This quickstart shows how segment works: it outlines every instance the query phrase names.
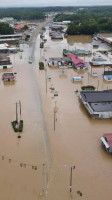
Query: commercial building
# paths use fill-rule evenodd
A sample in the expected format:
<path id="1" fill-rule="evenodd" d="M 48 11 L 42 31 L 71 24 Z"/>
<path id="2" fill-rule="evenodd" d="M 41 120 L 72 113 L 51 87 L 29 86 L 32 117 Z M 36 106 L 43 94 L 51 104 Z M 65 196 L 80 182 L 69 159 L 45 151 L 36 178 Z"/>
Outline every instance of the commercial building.
<path id="1" fill-rule="evenodd" d="M 5 69 L 12 68 L 12 62 L 11 62 L 9 57 L 3 54 L 0 54 L 0 69 Z"/>
<path id="2" fill-rule="evenodd" d="M 112 34 L 97 34 L 97 38 L 111 45 L 112 43 Z"/>
<path id="3" fill-rule="evenodd" d="M 83 60 L 78 57 L 78 56 L 73 54 L 69 54 L 69 58 L 70 57 L 73 64 L 73 67 L 78 70 L 85 70 L 86 66 Z"/>
<path id="4" fill-rule="evenodd" d="M 112 90 L 106 90 L 102 91 L 81 91 L 80 94 L 80 98 L 83 104 L 92 118 L 96 119 L 111 118 L 112 118 Z"/>
<path id="5" fill-rule="evenodd" d="M 72 67 L 72 63 L 71 58 L 67 57 L 65 58 L 49 58 L 48 64 L 50 67 L 53 66 L 59 66 L 57 67 L 67 66 Z"/>

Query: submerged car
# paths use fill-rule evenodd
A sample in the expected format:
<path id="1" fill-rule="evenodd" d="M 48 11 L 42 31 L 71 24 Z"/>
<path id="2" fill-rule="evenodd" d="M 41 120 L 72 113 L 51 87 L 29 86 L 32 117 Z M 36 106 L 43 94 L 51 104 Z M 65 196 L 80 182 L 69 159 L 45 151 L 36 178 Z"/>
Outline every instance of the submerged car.
<path id="1" fill-rule="evenodd" d="M 112 133 L 106 133 L 108 134 L 104 134 L 102 138 L 101 136 L 102 143 L 108 153 L 112 153 Z"/>
<path id="2" fill-rule="evenodd" d="M 2 76 L 2 80 L 5 81 L 14 81 L 15 80 L 15 76 L 14 73 L 4 73 Z"/>

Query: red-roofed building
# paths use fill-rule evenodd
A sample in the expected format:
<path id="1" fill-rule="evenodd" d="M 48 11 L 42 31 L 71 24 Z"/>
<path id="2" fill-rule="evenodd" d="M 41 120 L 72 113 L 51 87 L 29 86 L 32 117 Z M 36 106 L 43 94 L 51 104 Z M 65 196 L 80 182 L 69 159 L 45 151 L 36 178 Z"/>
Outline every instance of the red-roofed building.
<path id="1" fill-rule="evenodd" d="M 70 59 L 71 58 L 73 65 L 74 68 L 78 70 L 85 70 L 86 66 L 83 60 L 78 57 L 78 56 L 73 54 L 69 54 Z"/>
<path id="2" fill-rule="evenodd" d="M 23 29 L 25 25 L 21 24 L 22 25 L 16 25 L 15 29 Z"/>
<path id="3" fill-rule="evenodd" d="M 20 32 L 24 30 L 23 29 L 25 25 L 26 24 L 22 24 L 20 25 L 16 25 L 15 30 L 16 32 Z"/>
<path id="4" fill-rule="evenodd" d="M 101 137 L 102 142 L 104 146 L 108 153 L 112 153 L 112 133 L 107 133 L 109 134 L 104 134 L 103 137 Z"/>

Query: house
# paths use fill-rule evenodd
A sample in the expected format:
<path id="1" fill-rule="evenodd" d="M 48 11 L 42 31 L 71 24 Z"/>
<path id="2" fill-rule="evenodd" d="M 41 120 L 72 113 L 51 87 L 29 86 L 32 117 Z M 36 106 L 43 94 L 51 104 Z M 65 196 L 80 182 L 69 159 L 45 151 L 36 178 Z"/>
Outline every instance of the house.
<path id="1" fill-rule="evenodd" d="M 0 53 L 17 53 L 17 48 L 13 47 L 11 47 L 6 43 L 2 44 L 0 44 Z"/>
<path id="2" fill-rule="evenodd" d="M 101 140 L 103 145 L 108 153 L 112 153 L 112 133 L 106 133 L 108 134 L 104 134 L 102 138 L 101 136 Z"/>
<path id="3" fill-rule="evenodd" d="M 2 76 L 2 80 L 5 81 L 14 81 L 15 80 L 15 76 L 14 73 L 4 73 Z"/>
<path id="4" fill-rule="evenodd" d="M 3 54 L 0 54 L 0 69 L 5 69 L 12 68 L 12 64 L 9 57 Z"/>
<path id="5" fill-rule="evenodd" d="M 92 118 L 96 119 L 111 118 L 112 118 L 112 90 L 105 90 L 103 91 L 81 91 L 80 94 L 80 98 L 83 104 L 88 112 Z"/>
<path id="6" fill-rule="evenodd" d="M 69 54 L 70 59 L 71 58 L 73 65 L 74 68 L 78 70 L 85 70 L 86 66 L 83 60 L 78 57 L 78 56 L 73 54 Z"/>
<path id="7" fill-rule="evenodd" d="M 15 27 L 15 31 L 18 32 L 22 32 L 24 28 L 25 25 L 23 24 L 19 24 L 21 25 L 16 25 Z"/>
<path id="8" fill-rule="evenodd" d="M 104 71 L 104 72 L 103 76 L 104 80 L 108 81 L 112 81 L 112 71 Z"/>

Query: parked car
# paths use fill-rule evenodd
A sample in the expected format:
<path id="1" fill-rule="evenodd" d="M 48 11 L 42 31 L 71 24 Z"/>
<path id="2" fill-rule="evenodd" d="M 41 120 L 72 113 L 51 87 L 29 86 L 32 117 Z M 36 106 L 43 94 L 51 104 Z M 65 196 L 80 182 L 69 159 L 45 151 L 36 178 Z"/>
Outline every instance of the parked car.
<path id="1" fill-rule="evenodd" d="M 28 60 L 30 61 L 27 63 L 32 64 L 32 60 Z"/>

